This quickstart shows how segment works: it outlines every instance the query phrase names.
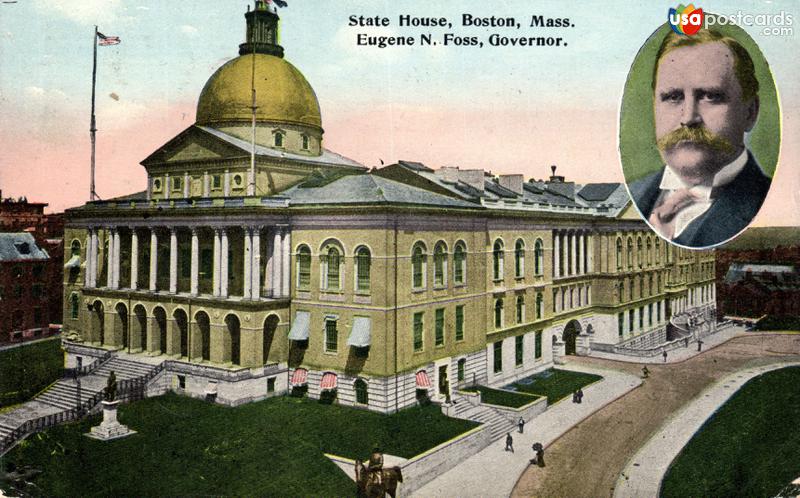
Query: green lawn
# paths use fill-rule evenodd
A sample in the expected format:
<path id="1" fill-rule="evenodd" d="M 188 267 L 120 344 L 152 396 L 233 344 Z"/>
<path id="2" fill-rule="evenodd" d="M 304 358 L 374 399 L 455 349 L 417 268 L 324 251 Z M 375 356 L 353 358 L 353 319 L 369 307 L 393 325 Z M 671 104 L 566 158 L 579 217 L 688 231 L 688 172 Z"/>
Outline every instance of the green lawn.
<path id="1" fill-rule="evenodd" d="M 749 381 L 707 421 L 676 458 L 662 483 L 661 497 L 704 496 L 729 497 L 774 496 L 800 474 L 800 459 L 797 452 L 800 444 L 800 367 L 791 367 L 766 373 Z"/>
<path id="2" fill-rule="evenodd" d="M 334 405 L 323 405 L 313 400 L 283 397 L 231 408 L 170 394 L 122 406 L 118 419 L 139 433 L 124 439 L 103 443 L 82 436 L 99 418 L 53 429 L 32 437 L 4 459 L 18 465 L 32 465 L 46 471 L 34 481 L 44 495 L 73 496 L 230 495 L 268 496 L 353 496 L 354 483 L 324 456 L 323 452 L 365 459 L 376 442 L 389 454 L 411 457 L 476 426 L 473 422 L 447 418 L 434 406 L 410 408 L 390 416 Z"/>
<path id="3" fill-rule="evenodd" d="M 481 401 L 484 403 L 514 408 L 518 408 L 537 400 L 540 396 L 533 395 L 526 393 L 517 393 L 509 391 L 493 389 L 485 386 L 477 386 L 466 391 L 471 392 L 479 391 L 481 394 Z"/>
<path id="4" fill-rule="evenodd" d="M 64 358 L 60 340 L 56 338 L 0 351 L 0 407 L 19 403 L 29 399 L 45 387 L 61 377 L 63 368 Z"/>
<path id="5" fill-rule="evenodd" d="M 550 369 L 513 384 L 511 386 L 521 392 L 543 396 L 547 396 L 549 406 L 560 400 L 570 395 L 575 391 L 597 381 L 603 378 L 597 375 L 571 371 L 555 369 Z M 527 383 L 530 379 L 534 382 Z"/>

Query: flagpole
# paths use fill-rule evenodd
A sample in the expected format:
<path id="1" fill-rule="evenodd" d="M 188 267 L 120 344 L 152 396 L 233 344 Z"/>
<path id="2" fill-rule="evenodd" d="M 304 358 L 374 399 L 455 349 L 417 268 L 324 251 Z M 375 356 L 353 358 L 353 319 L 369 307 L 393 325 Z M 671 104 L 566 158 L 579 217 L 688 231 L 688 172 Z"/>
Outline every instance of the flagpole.
<path id="1" fill-rule="evenodd" d="M 251 128 L 252 126 L 251 147 L 250 174 L 250 181 L 248 187 L 248 195 L 256 195 L 255 183 L 255 157 L 256 135 L 256 109 L 255 70 L 255 37 L 252 28 L 251 30 L 251 37 L 252 50 L 251 85 L 252 100 L 251 111 Z"/>
<path id="2" fill-rule="evenodd" d="M 92 82 L 91 118 L 90 125 L 91 149 L 90 193 L 89 202 L 96 200 L 95 179 L 95 166 L 96 130 L 95 103 L 96 72 L 97 68 L 97 26 L 95 26 L 93 41 L 93 59 Z"/>

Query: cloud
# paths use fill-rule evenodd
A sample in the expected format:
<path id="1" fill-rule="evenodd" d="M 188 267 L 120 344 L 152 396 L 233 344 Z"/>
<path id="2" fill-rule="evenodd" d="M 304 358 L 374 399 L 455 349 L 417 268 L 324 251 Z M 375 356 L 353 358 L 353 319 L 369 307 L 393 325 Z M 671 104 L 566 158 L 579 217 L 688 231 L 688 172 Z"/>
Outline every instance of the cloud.
<path id="1" fill-rule="evenodd" d="M 188 35 L 192 35 L 196 34 L 198 30 L 196 27 L 189 25 L 182 25 L 180 28 L 181 32 Z"/>
<path id="2" fill-rule="evenodd" d="M 65 18 L 81 24 L 100 24 L 109 22 L 117 18 L 118 13 L 120 13 L 122 0 L 37 0 L 34 4 L 39 11 L 45 14 L 52 15 Z"/>

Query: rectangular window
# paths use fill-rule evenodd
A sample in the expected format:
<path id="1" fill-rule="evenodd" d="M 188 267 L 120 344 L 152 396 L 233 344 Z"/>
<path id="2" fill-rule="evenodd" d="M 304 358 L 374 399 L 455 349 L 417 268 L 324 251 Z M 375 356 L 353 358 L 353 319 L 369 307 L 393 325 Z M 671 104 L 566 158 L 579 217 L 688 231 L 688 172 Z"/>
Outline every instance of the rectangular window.
<path id="1" fill-rule="evenodd" d="M 553 290 L 553 313 L 556 313 L 557 311 L 557 300 L 558 292 L 557 290 Z"/>
<path id="2" fill-rule="evenodd" d="M 42 324 L 42 312 L 41 308 L 36 307 L 38 308 L 34 308 L 33 313 L 33 326 L 36 327 Z"/>
<path id="3" fill-rule="evenodd" d="M 494 373 L 501 373 L 503 368 L 502 363 L 502 341 L 498 341 L 493 344 L 493 369 Z"/>
<path id="4" fill-rule="evenodd" d="M 212 189 L 217 190 L 221 189 L 222 187 L 222 180 L 221 175 L 213 175 L 212 178 Z"/>
<path id="5" fill-rule="evenodd" d="M 465 373 L 466 359 L 462 359 L 464 358 L 458 360 L 457 367 L 457 381 L 459 382 L 463 382 L 465 378 Z"/>
<path id="6" fill-rule="evenodd" d="M 515 336 L 515 362 L 516 366 L 522 366 L 523 362 L 524 347 L 523 336 Z"/>
<path id="7" fill-rule="evenodd" d="M 444 320 L 445 310 L 442 308 L 435 310 L 435 345 L 440 346 L 444 344 Z"/>
<path id="8" fill-rule="evenodd" d="M 464 305 L 458 305 L 455 309 L 455 340 L 460 341 L 464 339 Z"/>
<path id="9" fill-rule="evenodd" d="M 644 327 L 644 308 L 643 306 L 639 308 L 639 328 L 641 331 Z"/>
<path id="10" fill-rule="evenodd" d="M 185 389 L 186 387 L 186 377 L 183 375 L 179 375 L 177 376 L 179 388 L 181 389 Z"/>
<path id="11" fill-rule="evenodd" d="M 185 247 L 180 249 L 179 253 L 179 257 L 181 272 L 181 278 L 191 278 L 191 253 L 190 248 Z"/>
<path id="12" fill-rule="evenodd" d="M 516 321 L 518 325 L 524 322 L 525 308 L 524 301 L 524 297 L 518 296 L 516 303 Z"/>
<path id="13" fill-rule="evenodd" d="M 656 303 L 656 307 L 657 321 L 659 324 L 661 321 L 661 303 L 659 302 L 660 303 Z"/>
<path id="14" fill-rule="evenodd" d="M 213 274 L 213 249 L 202 249 L 200 255 L 200 259 L 199 278 L 212 278 Z"/>
<path id="15" fill-rule="evenodd" d="M 543 331 L 536 331 L 535 336 L 535 350 L 534 355 L 535 359 L 540 359 L 542 356 L 542 341 Z"/>
<path id="16" fill-rule="evenodd" d="M 182 178 L 178 177 L 173 177 L 172 180 L 172 190 L 174 191 L 178 191 L 182 189 Z"/>
<path id="17" fill-rule="evenodd" d="M 32 270 L 33 278 L 35 279 L 39 279 L 42 277 L 44 268 L 42 265 L 35 265 Z"/>
<path id="18" fill-rule="evenodd" d="M 338 348 L 338 339 L 337 320 L 335 319 L 329 318 L 325 320 L 325 348 L 326 352 L 337 352 Z"/>
<path id="19" fill-rule="evenodd" d="M 423 320 L 424 312 L 419 312 L 414 314 L 413 319 L 413 343 L 414 351 L 421 351 L 423 348 Z"/>
<path id="20" fill-rule="evenodd" d="M 32 287 L 31 291 L 32 297 L 38 299 L 43 297 L 44 293 L 42 284 L 34 284 Z"/>
<path id="21" fill-rule="evenodd" d="M 618 334 L 619 338 L 622 338 L 624 334 L 624 312 L 622 312 L 618 314 Z"/>
<path id="22" fill-rule="evenodd" d="M 634 329 L 634 310 L 632 309 L 630 310 L 629 311 L 629 332 L 633 333 Z"/>
<path id="23" fill-rule="evenodd" d="M 649 326 L 652 326 L 653 324 L 653 305 L 651 302 L 648 306 L 648 316 Z"/>
<path id="24" fill-rule="evenodd" d="M 276 378 L 274 377 L 270 377 L 267 381 L 267 392 L 270 393 L 274 393 L 275 391 L 276 382 Z"/>

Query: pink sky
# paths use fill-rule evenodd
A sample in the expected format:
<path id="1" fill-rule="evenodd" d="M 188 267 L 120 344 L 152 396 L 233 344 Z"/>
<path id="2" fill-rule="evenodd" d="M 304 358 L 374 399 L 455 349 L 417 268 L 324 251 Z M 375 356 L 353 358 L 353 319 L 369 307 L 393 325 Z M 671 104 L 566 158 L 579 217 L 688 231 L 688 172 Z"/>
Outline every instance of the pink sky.
<path id="1" fill-rule="evenodd" d="M 617 110 L 561 110 L 531 117 L 530 111 L 408 107 L 378 104 L 363 112 L 334 107 L 327 114 L 323 104 L 323 125 L 326 129 L 324 145 L 330 149 L 357 160 L 370 167 L 403 159 L 419 161 L 433 167 L 448 165 L 489 170 L 495 173 L 522 173 L 527 177 L 544 178 L 550 174 L 549 165 L 558 164 L 558 172 L 579 183 L 623 181 L 616 146 Z M 89 168 L 89 141 L 86 120 L 74 113 L 66 122 L 78 123 L 73 129 L 49 128 L 42 124 L 24 126 L 0 136 L 0 161 L 6 165 L 0 172 L 0 185 L 4 196 L 26 196 L 30 201 L 49 202 L 51 213 L 82 204 L 88 198 Z M 160 103 L 123 110 L 126 116 L 120 119 L 112 113 L 98 116 L 97 190 L 102 199 L 144 190 L 146 176 L 139 162 L 194 121 L 194 103 Z M 800 154 L 796 140 L 784 140 L 779 168 L 769 196 L 755 223 L 759 225 L 800 225 L 800 183 L 795 165 Z M 786 119 L 784 137 L 800 137 L 795 122 Z M 103 130 L 103 123 L 114 123 Z"/>

